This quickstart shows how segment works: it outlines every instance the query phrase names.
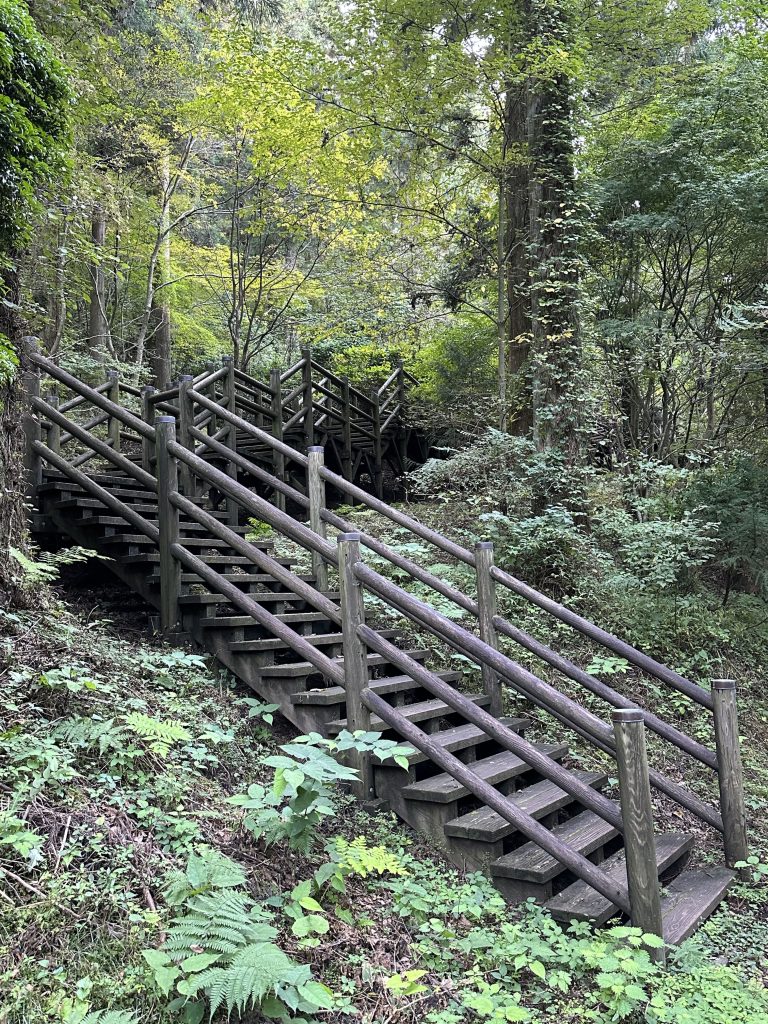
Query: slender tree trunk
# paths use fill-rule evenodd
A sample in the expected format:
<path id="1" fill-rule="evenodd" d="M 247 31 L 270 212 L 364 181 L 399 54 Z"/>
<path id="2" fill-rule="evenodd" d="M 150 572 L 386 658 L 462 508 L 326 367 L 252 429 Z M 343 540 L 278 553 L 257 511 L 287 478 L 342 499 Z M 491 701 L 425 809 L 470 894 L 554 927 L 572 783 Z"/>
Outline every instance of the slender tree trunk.
<path id="1" fill-rule="evenodd" d="M 88 341 L 91 352 L 100 361 L 104 361 L 106 350 L 110 342 L 105 303 L 106 298 L 105 277 L 103 266 L 103 250 L 106 237 L 106 214 L 102 206 L 98 203 L 93 207 L 91 238 L 94 249 L 94 258 L 91 267 L 91 285 L 88 328 Z"/>
<path id="2" fill-rule="evenodd" d="M 170 304 L 170 290 L 167 284 L 171 279 L 171 260 L 170 211 L 168 202 L 163 202 L 161 214 L 162 243 L 158 265 L 161 289 L 153 289 L 152 301 L 154 322 L 152 368 L 155 386 L 161 389 L 166 386 L 170 380 L 172 371 L 172 347 Z M 166 151 L 161 160 L 161 187 L 163 196 L 168 196 L 170 192 L 170 158 Z"/>
<path id="3" fill-rule="evenodd" d="M 43 335 L 45 349 L 51 358 L 55 358 L 58 352 L 63 335 L 67 312 L 66 291 L 67 243 L 69 229 L 68 214 L 65 216 L 58 234 L 56 254 L 55 279 L 54 291 L 49 302 L 49 323 Z"/>

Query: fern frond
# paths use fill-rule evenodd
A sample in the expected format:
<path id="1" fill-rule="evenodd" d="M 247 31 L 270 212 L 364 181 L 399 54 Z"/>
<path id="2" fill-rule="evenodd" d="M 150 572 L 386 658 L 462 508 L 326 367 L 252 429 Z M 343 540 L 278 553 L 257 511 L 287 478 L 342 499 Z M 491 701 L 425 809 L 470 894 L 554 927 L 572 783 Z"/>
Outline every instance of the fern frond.
<path id="1" fill-rule="evenodd" d="M 211 1017 L 225 1003 L 229 1017 L 235 1008 L 240 1014 L 250 1005 L 257 1006 L 265 996 L 275 992 L 296 965 L 280 948 L 270 942 L 256 942 L 239 951 L 228 966 L 209 968 L 194 979 L 194 995 L 205 989 L 209 1000 Z"/>
<path id="2" fill-rule="evenodd" d="M 153 752 L 161 756 L 166 757 L 174 743 L 192 740 L 192 736 L 179 720 L 161 721 L 152 717 L 139 712 L 132 712 L 122 718 L 125 723 L 149 748 Z"/>
<path id="3" fill-rule="evenodd" d="M 189 956 L 190 950 L 232 955 L 241 947 L 256 942 L 266 942 L 276 936 L 276 930 L 269 924 L 267 915 L 258 908 L 253 907 L 249 900 L 239 893 L 218 891 L 196 896 L 188 901 L 186 914 L 175 919 L 168 930 L 165 949 L 173 959 Z"/>
<path id="4" fill-rule="evenodd" d="M 96 747 L 101 755 L 111 749 L 115 750 L 120 749 L 122 745 L 121 740 L 127 731 L 124 726 L 117 725 L 113 718 L 102 721 L 88 718 L 74 718 L 65 721 L 51 730 L 51 735 L 63 745 L 75 750 L 79 749 L 90 750 Z"/>
<path id="5" fill-rule="evenodd" d="M 81 1021 L 81 1024 L 138 1024 L 138 1018 L 131 1012 L 123 1010 L 100 1010 L 91 1012 Z"/>

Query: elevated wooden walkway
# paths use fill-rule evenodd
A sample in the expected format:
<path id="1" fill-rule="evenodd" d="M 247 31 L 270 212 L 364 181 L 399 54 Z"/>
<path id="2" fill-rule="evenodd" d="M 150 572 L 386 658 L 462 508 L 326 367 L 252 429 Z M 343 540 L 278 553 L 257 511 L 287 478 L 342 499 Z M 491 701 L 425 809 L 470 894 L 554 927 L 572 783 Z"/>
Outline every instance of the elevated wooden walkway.
<path id="1" fill-rule="evenodd" d="M 414 746 L 407 770 L 358 758 L 360 798 L 380 798 L 462 867 L 486 871 L 510 901 L 535 896 L 559 919 L 605 922 L 619 915 L 677 944 L 717 906 L 747 851 L 733 684 L 723 681 L 707 691 L 495 567 L 490 543 L 467 550 L 381 500 L 381 467 L 390 456 L 395 470 L 404 468 L 408 441 L 399 434 L 406 379 L 398 370 L 370 407 L 304 354 L 302 364 L 267 385 L 242 375 L 229 364 L 161 393 L 123 388 L 117 380 L 93 389 L 37 354 L 27 382 L 31 405 L 26 420 L 30 487 L 37 510 L 32 526 L 62 544 L 74 542 L 109 556 L 108 567 L 158 611 L 162 629 L 191 637 L 303 731 L 377 730 Z M 700 715 L 713 716 L 715 748 L 634 703 L 496 613 L 496 588 L 506 587 L 695 704 Z M 353 531 L 325 500 L 332 493 L 384 515 L 411 537 L 474 569 L 477 583 L 474 594 L 464 594 L 374 536 Z M 434 669 L 431 651 L 404 646 L 394 632 L 366 625 L 366 598 L 373 597 L 478 666 L 478 692 L 463 693 L 458 672 Z M 695 831 L 654 831 L 651 788 L 680 811 L 679 819 L 722 835 L 723 862 L 689 869 Z M 462 626 L 392 582 L 364 561 L 366 550 L 465 612 Z M 275 556 L 271 539 L 248 540 L 248 519 L 256 519 L 311 553 L 312 573 L 297 573 L 290 561 Z M 691 789 L 646 765 L 645 730 L 690 764 Z M 567 746 L 569 734 L 616 759 L 621 799 L 606 795 L 608 774 L 584 769 Z M 509 643 L 522 647 L 590 696 L 587 706 L 515 662 L 505 651 Z M 527 715 L 504 716 L 507 693 L 555 722 L 555 742 L 529 742 Z M 695 793 L 697 772 L 718 775 L 720 799 L 716 807 Z M 601 705 L 614 712 L 611 725 L 592 710 Z M 327 539 L 327 527 L 341 531 L 334 544 Z"/>

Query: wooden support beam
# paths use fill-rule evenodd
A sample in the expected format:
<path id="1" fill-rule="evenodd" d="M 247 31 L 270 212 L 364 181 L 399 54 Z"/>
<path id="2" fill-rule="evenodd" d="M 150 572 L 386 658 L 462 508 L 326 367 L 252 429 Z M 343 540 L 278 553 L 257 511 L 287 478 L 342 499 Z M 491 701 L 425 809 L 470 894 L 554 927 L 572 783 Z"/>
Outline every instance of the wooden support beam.
<path id="1" fill-rule="evenodd" d="M 106 371 L 106 376 L 110 386 L 107 392 L 108 399 L 116 405 L 120 406 L 120 389 L 119 374 L 117 370 L 111 369 Z M 120 452 L 120 435 L 121 421 L 116 417 L 110 416 L 108 422 L 108 435 L 113 451 Z"/>
<path id="2" fill-rule="evenodd" d="M 370 396 L 372 407 L 372 430 L 374 438 L 373 442 L 374 446 L 373 456 L 374 464 L 374 493 L 380 501 L 383 497 L 383 459 L 381 425 L 380 398 L 377 389 L 371 389 Z"/>
<path id="3" fill-rule="evenodd" d="M 283 413 L 281 376 L 279 368 L 273 367 L 270 371 L 271 407 L 272 419 L 272 434 L 276 440 L 282 442 L 283 436 Z M 273 475 L 281 480 L 285 481 L 285 455 L 275 446 L 272 450 L 272 463 Z M 285 496 L 277 490 L 273 496 L 274 503 L 280 510 L 285 511 Z"/>
<path id="4" fill-rule="evenodd" d="M 157 392 L 156 388 L 150 385 L 143 387 L 141 392 L 142 406 L 142 420 L 150 426 L 153 425 L 155 415 L 154 406 L 151 399 Z M 148 473 L 152 473 L 152 468 L 154 456 L 154 439 L 144 434 L 141 439 L 142 455 L 142 468 Z"/>
<path id="5" fill-rule="evenodd" d="M 498 639 L 494 623 L 497 610 L 496 588 L 490 570 L 494 563 L 493 543 L 489 541 L 482 541 L 475 544 L 475 563 L 477 587 L 477 600 L 480 638 L 493 649 L 498 650 Z M 500 678 L 489 665 L 483 663 L 481 667 L 483 688 L 490 701 L 488 712 L 496 717 L 502 717 L 502 687 Z"/>
<path id="6" fill-rule="evenodd" d="M 40 376 L 38 372 L 28 371 L 23 374 L 23 386 L 26 394 L 27 402 L 23 415 L 23 428 L 26 440 L 24 461 L 26 473 L 26 492 L 29 502 L 34 505 L 37 499 L 37 491 L 42 482 L 42 463 L 39 455 L 33 443 L 42 441 L 40 420 L 35 414 L 34 401 L 40 397 Z"/>
<path id="7" fill-rule="evenodd" d="M 324 448 L 320 446 L 311 446 L 308 450 L 308 489 L 310 529 L 319 536 L 326 540 L 326 524 L 322 514 L 325 509 L 326 501 L 325 484 L 320 473 L 324 463 Z M 328 566 L 319 551 L 312 550 L 312 563 L 317 589 L 324 592 L 328 590 Z"/>
<path id="8" fill-rule="evenodd" d="M 358 627 L 364 624 L 365 616 L 363 591 L 355 575 L 355 564 L 360 561 L 360 537 L 358 533 L 344 533 L 337 537 L 342 620 L 347 729 L 351 732 L 370 730 L 370 713 L 362 699 L 362 694 L 368 685 L 367 648 L 358 635 Z M 359 782 L 354 785 L 355 794 L 362 799 L 371 799 L 375 796 L 370 756 L 351 751 L 350 761 L 359 773 Z"/>
<path id="9" fill-rule="evenodd" d="M 179 543 L 179 510 L 170 498 L 179 491 L 178 469 L 177 460 L 169 451 L 169 444 L 175 441 L 176 430 L 174 416 L 161 416 L 155 420 L 157 473 L 161 603 L 160 608 L 160 622 L 163 633 L 176 630 L 180 620 L 181 565 L 173 555 L 173 547 Z"/>
<path id="10" fill-rule="evenodd" d="M 311 351 L 309 347 L 301 349 L 302 357 L 304 361 L 302 369 L 303 380 L 302 399 L 303 405 L 304 435 L 307 448 L 314 444 L 314 427 L 313 390 L 311 355 Z"/>
<path id="11" fill-rule="evenodd" d="M 50 450 L 57 454 L 61 452 L 61 428 L 59 423 L 55 421 L 49 421 L 47 433 L 47 445 Z M 54 409 L 58 411 L 60 403 L 59 397 L 57 393 L 53 392 L 45 395 L 45 401 Z"/>
<path id="12" fill-rule="evenodd" d="M 634 709 L 623 709 L 614 712 L 612 716 L 615 737 L 628 885 L 631 905 L 632 924 L 644 932 L 663 937 L 663 929 L 655 844 L 654 827 L 645 737 L 645 727 L 642 712 Z M 648 949 L 651 958 L 661 963 L 665 961 L 665 947 Z"/>
<path id="13" fill-rule="evenodd" d="M 350 387 L 348 377 L 344 376 L 341 383 L 342 411 L 343 419 L 342 423 L 343 435 L 343 445 L 342 458 L 343 474 L 346 479 L 351 481 L 353 477 L 352 460 L 352 416 L 350 400 Z"/>
<path id="14" fill-rule="evenodd" d="M 237 411 L 237 402 L 235 368 L 233 357 L 225 355 L 222 359 L 222 364 L 227 370 L 227 374 L 224 380 L 224 396 L 226 400 L 226 406 L 234 415 Z M 227 519 L 230 525 L 237 526 L 239 522 L 239 507 L 237 503 L 231 496 L 227 495 L 226 499 Z M 232 453 L 237 454 L 237 426 L 230 422 L 226 444 Z M 229 476 L 237 481 L 237 466 L 234 461 L 227 461 L 226 471 Z"/>
<path id="15" fill-rule="evenodd" d="M 746 861 L 749 854 L 747 837 L 743 774 L 740 751 L 736 689 L 735 681 L 728 679 L 716 679 L 712 684 L 714 725 L 718 764 L 718 777 L 721 811 L 724 827 L 724 847 L 726 864 L 733 868 L 737 862 Z"/>
<path id="16" fill-rule="evenodd" d="M 183 375 L 179 377 L 178 388 L 179 413 L 178 420 L 178 431 L 175 440 L 189 450 L 194 451 L 194 444 L 191 434 L 194 416 L 193 399 L 189 392 L 192 388 L 193 377 L 189 375 Z M 195 479 L 188 466 L 182 463 L 178 471 L 179 482 L 182 493 L 189 497 L 194 497 L 196 493 Z"/>

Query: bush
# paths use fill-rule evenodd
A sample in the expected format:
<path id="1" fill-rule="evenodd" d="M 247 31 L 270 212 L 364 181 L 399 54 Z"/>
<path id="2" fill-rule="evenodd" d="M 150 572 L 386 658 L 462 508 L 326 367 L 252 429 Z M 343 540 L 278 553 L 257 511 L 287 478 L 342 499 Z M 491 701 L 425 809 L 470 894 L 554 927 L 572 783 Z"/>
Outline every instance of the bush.
<path id="1" fill-rule="evenodd" d="M 724 603 L 735 587 L 742 587 L 768 600 L 768 469 L 754 461 L 745 459 L 728 466 L 717 466 L 697 474 L 684 492 L 682 502 L 698 517 L 714 521 L 717 525 L 717 542 L 712 554 L 723 575 Z"/>

